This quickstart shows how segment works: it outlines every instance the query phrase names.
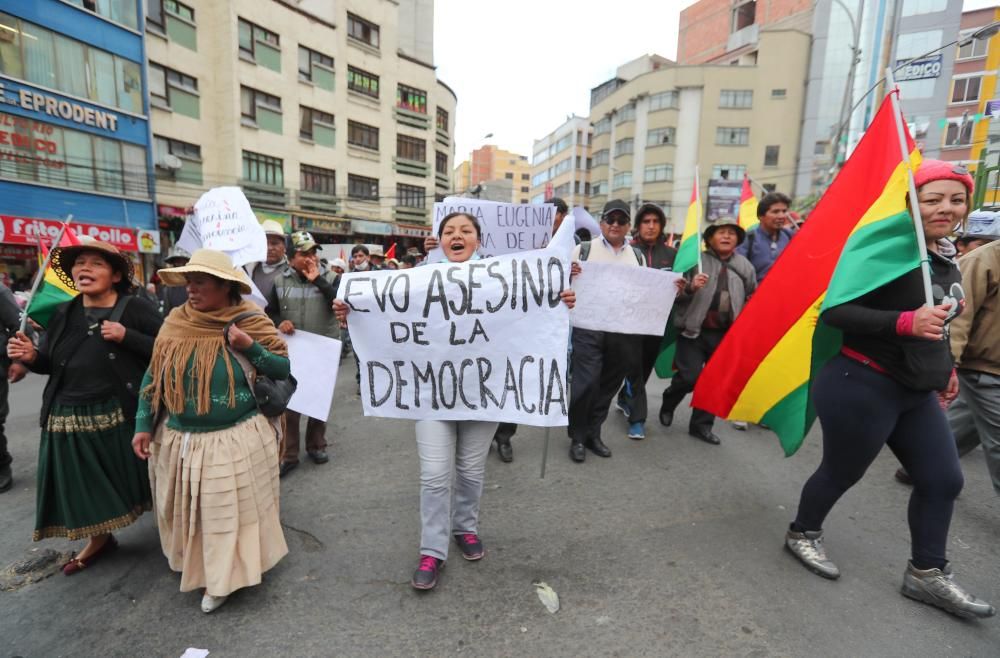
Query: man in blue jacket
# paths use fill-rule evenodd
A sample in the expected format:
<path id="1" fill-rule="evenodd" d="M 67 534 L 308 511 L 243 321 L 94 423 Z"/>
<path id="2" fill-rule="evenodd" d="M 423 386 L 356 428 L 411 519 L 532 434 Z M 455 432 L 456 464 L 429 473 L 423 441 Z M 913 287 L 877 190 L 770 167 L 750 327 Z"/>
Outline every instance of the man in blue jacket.
<path id="1" fill-rule="evenodd" d="M 789 226 L 789 210 L 791 199 L 785 194 L 778 192 L 769 192 L 759 202 L 757 210 L 758 225 L 747 232 L 746 240 L 738 247 L 737 252 L 747 258 L 754 266 L 758 283 L 762 281 L 778 257 L 795 234 Z"/>

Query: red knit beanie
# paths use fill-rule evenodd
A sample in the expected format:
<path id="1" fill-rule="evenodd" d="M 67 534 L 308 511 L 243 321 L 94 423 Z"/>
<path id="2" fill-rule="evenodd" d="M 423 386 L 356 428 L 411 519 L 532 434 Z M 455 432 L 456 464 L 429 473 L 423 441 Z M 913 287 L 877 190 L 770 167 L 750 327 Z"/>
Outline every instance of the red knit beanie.
<path id="1" fill-rule="evenodd" d="M 954 180 L 963 184 L 966 188 L 971 202 L 974 184 L 972 177 L 964 167 L 953 162 L 931 159 L 924 159 L 914 174 L 915 185 L 917 189 L 930 182 L 938 180 Z"/>

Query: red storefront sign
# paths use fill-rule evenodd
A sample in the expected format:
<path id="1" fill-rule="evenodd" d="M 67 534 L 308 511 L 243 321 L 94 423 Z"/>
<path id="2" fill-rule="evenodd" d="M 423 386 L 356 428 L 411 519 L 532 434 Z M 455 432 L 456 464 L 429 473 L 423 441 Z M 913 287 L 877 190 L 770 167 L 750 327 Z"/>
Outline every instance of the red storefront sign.
<path id="1" fill-rule="evenodd" d="M 36 258 L 37 250 L 32 247 L 17 245 L 8 245 L 0 244 L 0 258 L 20 260 L 27 260 Z"/>
<path id="2" fill-rule="evenodd" d="M 56 237 L 62 224 L 58 221 L 34 218 L 0 215 L 0 243 L 19 245 L 37 246 L 39 235 L 49 246 Z M 123 251 L 138 252 L 138 241 L 136 229 L 123 227 L 98 225 L 75 221 L 70 224 L 74 232 L 79 236 L 87 236 L 113 245 Z"/>

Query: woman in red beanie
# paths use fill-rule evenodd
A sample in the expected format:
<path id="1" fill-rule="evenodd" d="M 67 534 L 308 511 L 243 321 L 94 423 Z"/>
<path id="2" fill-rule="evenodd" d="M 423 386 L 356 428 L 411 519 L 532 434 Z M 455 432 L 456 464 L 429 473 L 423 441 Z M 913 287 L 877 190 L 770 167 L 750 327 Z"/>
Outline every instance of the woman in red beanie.
<path id="1" fill-rule="evenodd" d="M 855 300 L 824 310 L 821 320 L 843 332 L 843 350 L 820 370 L 813 387 L 813 399 L 823 431 L 823 460 L 803 488 L 797 515 L 786 536 L 785 547 L 813 572 L 834 580 L 841 572 L 827 557 L 822 544 L 822 524 L 833 506 L 848 489 L 858 482 L 886 444 L 910 474 L 914 485 L 908 509 L 912 554 L 903 578 L 902 594 L 962 617 L 990 617 L 996 612 L 992 606 L 968 593 L 954 581 L 946 555 L 947 536 L 955 500 L 964 483 L 956 448 L 938 397 L 947 402 L 957 396 L 958 386 L 948 343 L 948 323 L 962 311 L 964 299 L 959 270 L 951 259 L 940 253 L 939 244 L 967 217 L 974 180 L 963 168 L 939 160 L 924 160 L 915 174 L 920 213 L 928 254 L 935 307 L 926 307 L 922 273 L 919 267 Z"/>

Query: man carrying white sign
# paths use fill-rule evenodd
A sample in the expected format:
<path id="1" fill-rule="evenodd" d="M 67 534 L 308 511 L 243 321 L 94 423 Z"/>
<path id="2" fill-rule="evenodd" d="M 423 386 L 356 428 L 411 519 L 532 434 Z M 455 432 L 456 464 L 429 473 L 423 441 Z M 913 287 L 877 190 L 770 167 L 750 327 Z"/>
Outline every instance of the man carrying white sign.
<path id="1" fill-rule="evenodd" d="M 460 211 L 441 218 L 436 231 L 446 262 L 407 270 L 352 273 L 344 276 L 335 307 L 339 320 L 348 321 L 362 373 L 362 399 L 365 415 L 414 419 L 421 470 L 421 557 L 411 583 L 417 590 L 435 587 L 441 565 L 446 559 L 452 535 L 467 560 L 481 559 L 485 553 L 478 533 L 478 515 L 486 458 L 499 420 L 546 426 L 565 425 L 568 411 L 565 349 L 569 330 L 568 307 L 572 307 L 576 296 L 568 287 L 572 224 L 568 224 L 546 249 L 484 259 L 478 257 L 483 232 L 475 216 Z"/>

